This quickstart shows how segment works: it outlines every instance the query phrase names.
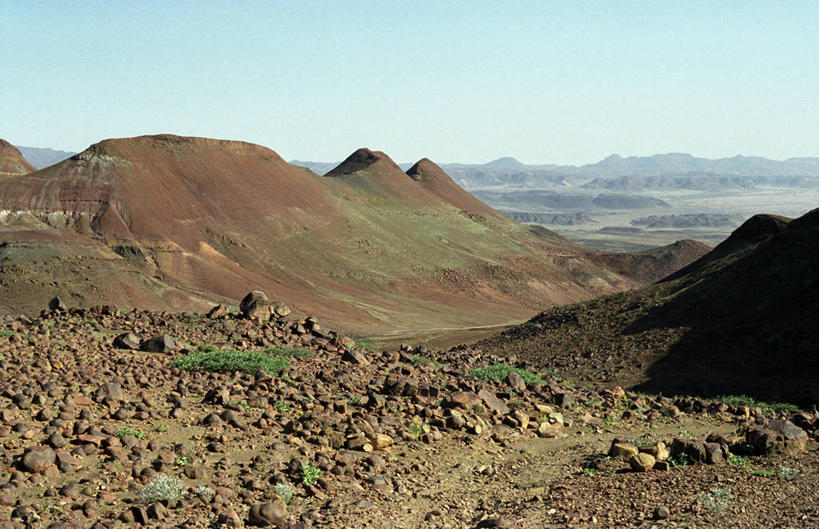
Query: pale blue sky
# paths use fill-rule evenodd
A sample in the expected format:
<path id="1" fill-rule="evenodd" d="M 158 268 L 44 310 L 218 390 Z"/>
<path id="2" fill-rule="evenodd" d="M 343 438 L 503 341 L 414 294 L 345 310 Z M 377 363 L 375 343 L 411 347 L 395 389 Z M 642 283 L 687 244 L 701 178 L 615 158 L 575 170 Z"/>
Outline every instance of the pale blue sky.
<path id="1" fill-rule="evenodd" d="M 269 146 L 287 159 L 340 160 L 360 145 L 383 150 L 402 163 L 426 156 L 440 162 L 484 162 L 508 154 L 528 163 L 588 163 L 614 152 L 632 156 L 683 150 L 699 156 L 761 155 L 776 158 L 819 155 L 819 2 L 689 1 L 660 2 L 376 1 L 211 2 L 153 1 L 36 2 L 0 0 L 0 136 L 16 144 L 80 150 L 100 139 L 162 132 L 245 140 Z"/>

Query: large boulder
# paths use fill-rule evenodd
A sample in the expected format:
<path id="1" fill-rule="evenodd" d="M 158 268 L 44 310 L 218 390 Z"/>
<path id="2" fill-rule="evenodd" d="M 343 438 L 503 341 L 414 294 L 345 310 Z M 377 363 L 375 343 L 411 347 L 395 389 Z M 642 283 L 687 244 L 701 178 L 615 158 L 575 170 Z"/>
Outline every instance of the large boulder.
<path id="1" fill-rule="evenodd" d="M 240 310 L 245 318 L 263 321 L 267 321 L 273 312 L 273 306 L 263 291 L 252 291 L 243 298 L 240 303 Z"/>
<path id="2" fill-rule="evenodd" d="M 762 455 L 774 453 L 796 453 L 805 451 L 808 438 L 807 433 L 790 421 L 785 419 L 776 419 L 770 421 L 767 427 L 753 427 L 746 433 L 746 441 L 755 455 Z"/>
<path id="3" fill-rule="evenodd" d="M 167 354 L 172 352 L 176 349 L 176 345 L 171 335 L 164 334 L 143 341 L 140 345 L 140 349 L 145 352 L 162 353 Z"/>

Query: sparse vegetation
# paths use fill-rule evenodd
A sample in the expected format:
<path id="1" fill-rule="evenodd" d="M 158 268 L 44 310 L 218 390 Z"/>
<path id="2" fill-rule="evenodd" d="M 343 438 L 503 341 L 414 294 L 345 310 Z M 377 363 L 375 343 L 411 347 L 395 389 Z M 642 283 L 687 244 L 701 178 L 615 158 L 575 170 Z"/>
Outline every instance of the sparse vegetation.
<path id="1" fill-rule="evenodd" d="M 495 364 L 490 366 L 482 367 L 474 369 L 467 374 L 485 381 L 495 381 L 504 380 L 511 373 L 516 373 L 520 375 L 527 384 L 536 384 L 545 385 L 546 383 L 540 376 L 528 370 L 517 368 L 504 364 Z"/>
<path id="2" fill-rule="evenodd" d="M 413 361 L 417 363 L 429 363 L 433 364 L 436 368 L 440 369 L 444 366 L 440 362 L 434 359 L 431 359 L 427 357 L 419 355 L 413 356 Z"/>
<path id="3" fill-rule="evenodd" d="M 732 494 L 730 488 L 713 488 L 709 491 L 697 494 L 695 498 L 698 504 L 713 512 L 720 512 L 727 508 L 729 502 L 732 498 Z"/>
<path id="4" fill-rule="evenodd" d="M 293 492 L 293 488 L 289 484 L 277 483 L 274 487 L 274 492 L 285 504 L 289 504 L 292 500 Z"/>
<path id="5" fill-rule="evenodd" d="M 187 355 L 179 357 L 173 360 L 170 365 L 183 370 L 198 371 L 209 371 L 227 373 L 232 373 L 238 371 L 254 374 L 261 371 L 270 374 L 277 374 L 288 367 L 290 363 L 285 357 L 275 356 L 263 351 L 242 351 L 230 349 L 217 349 L 211 346 L 200 346 L 197 350 Z"/>
<path id="6" fill-rule="evenodd" d="M 183 489 L 184 485 L 180 479 L 163 474 L 157 474 L 150 483 L 149 483 L 137 493 L 138 500 L 144 503 L 153 503 L 165 501 L 171 506 L 174 506 L 178 501 L 184 497 L 185 493 Z"/>
<path id="7" fill-rule="evenodd" d="M 209 487 L 204 485 L 200 485 L 194 489 L 194 494 L 198 497 L 207 502 L 212 498 L 214 494 L 214 490 Z"/>
<path id="8" fill-rule="evenodd" d="M 728 395 L 718 397 L 713 400 L 722 402 L 730 406 L 746 406 L 750 408 L 760 408 L 768 414 L 776 413 L 777 414 L 785 414 L 797 412 L 799 410 L 798 406 L 789 403 L 775 402 L 771 403 L 762 401 L 758 401 L 746 395 Z"/>
<path id="9" fill-rule="evenodd" d="M 188 456 L 179 456 L 175 458 L 174 463 L 177 466 L 184 467 L 188 465 L 192 462 L 192 459 Z"/>

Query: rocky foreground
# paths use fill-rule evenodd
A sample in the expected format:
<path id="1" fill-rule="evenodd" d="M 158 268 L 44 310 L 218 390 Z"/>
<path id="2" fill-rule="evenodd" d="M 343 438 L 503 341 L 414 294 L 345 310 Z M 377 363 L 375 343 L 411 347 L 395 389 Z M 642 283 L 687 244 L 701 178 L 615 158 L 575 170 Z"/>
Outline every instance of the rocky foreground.
<path id="1" fill-rule="evenodd" d="M 716 400 L 659 397 L 590 385 L 576 387 L 556 373 L 537 373 L 515 359 L 460 351 L 438 352 L 407 346 L 396 352 L 374 352 L 364 343 L 325 329 L 315 319 L 291 320 L 288 308 L 253 292 L 243 302 L 240 312 L 220 305 L 208 315 L 121 311 L 111 306 L 69 310 L 57 299 L 38 318 L 6 317 L 0 321 L 0 439 L 4 464 L 0 474 L 0 528 L 131 527 L 434 527 L 819 527 L 819 458 L 816 452 L 819 416 L 790 406 L 755 403 L 739 397 Z"/>

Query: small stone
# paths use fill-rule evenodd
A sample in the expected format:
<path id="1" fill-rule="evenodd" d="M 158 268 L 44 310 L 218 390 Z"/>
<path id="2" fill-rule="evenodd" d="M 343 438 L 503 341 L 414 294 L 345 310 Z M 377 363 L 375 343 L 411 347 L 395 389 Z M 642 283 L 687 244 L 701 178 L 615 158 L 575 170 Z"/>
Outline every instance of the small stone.
<path id="1" fill-rule="evenodd" d="M 670 511 L 667 507 L 663 506 L 659 506 L 655 508 L 653 515 L 655 519 L 659 520 L 663 520 L 667 519 L 670 515 Z"/>
<path id="2" fill-rule="evenodd" d="M 632 469 L 638 472 L 647 472 L 653 468 L 656 462 L 655 458 L 649 454 L 645 453 L 639 453 L 632 456 L 629 460 Z"/>

